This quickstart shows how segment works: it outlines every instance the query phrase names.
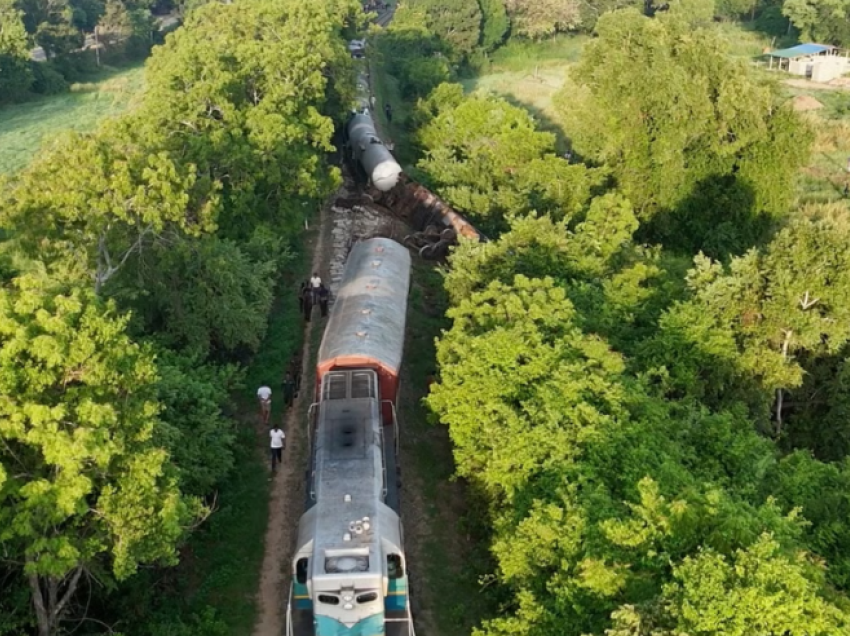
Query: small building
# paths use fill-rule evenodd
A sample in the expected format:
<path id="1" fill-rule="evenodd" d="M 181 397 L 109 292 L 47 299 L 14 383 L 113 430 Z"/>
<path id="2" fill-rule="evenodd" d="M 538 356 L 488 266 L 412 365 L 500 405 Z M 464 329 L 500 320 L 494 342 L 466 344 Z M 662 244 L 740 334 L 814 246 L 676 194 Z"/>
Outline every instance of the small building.
<path id="1" fill-rule="evenodd" d="M 838 47 L 823 44 L 805 43 L 790 48 L 777 50 L 765 53 L 768 58 L 768 68 L 784 71 L 794 75 L 805 77 L 813 81 L 824 83 L 836 78 L 850 71 L 850 61 L 845 55 L 841 55 Z"/>

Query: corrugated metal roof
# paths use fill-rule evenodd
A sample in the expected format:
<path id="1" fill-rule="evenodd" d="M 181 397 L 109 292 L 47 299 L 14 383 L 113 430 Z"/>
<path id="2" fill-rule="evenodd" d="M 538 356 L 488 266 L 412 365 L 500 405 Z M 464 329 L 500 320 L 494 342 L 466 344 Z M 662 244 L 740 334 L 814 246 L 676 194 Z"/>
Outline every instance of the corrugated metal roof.
<path id="1" fill-rule="evenodd" d="M 317 365 L 319 369 L 337 357 L 362 357 L 375 360 L 389 372 L 397 375 L 402 357 L 411 261 L 407 248 L 392 240 L 384 238 L 374 238 L 357 243 L 349 254 L 340 287 L 320 346 Z M 391 400 L 395 396 L 385 396 Z"/>
<path id="2" fill-rule="evenodd" d="M 830 45 L 826 45 L 810 43 L 806 43 L 785 49 L 776 50 L 766 54 L 772 57 L 793 58 L 819 54 L 828 51 L 835 50 L 837 47 Z"/>

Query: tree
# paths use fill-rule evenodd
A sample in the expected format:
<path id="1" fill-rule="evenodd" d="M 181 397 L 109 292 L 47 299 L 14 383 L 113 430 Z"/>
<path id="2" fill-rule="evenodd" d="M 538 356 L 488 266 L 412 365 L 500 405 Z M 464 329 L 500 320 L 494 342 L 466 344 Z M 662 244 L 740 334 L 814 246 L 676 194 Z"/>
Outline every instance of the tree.
<path id="1" fill-rule="evenodd" d="M 322 199 L 338 183 L 339 171 L 324 164 L 324 153 L 330 151 L 334 125 L 326 110 L 340 117 L 353 98 L 353 64 L 340 33 L 345 24 L 355 24 L 362 11 L 356 2 L 308 4 L 295 1 L 253 0 L 231 5 L 207 5 L 192 12 L 183 27 L 154 52 L 148 63 L 147 88 L 144 101 L 122 124 L 126 135 L 144 145 L 168 153 L 177 164 L 197 166 L 198 173 L 221 185 L 221 195 L 226 215 L 218 219 L 220 234 L 229 238 L 243 238 L 257 222 L 266 221 L 287 231 L 302 225 L 305 207 Z"/>
<path id="2" fill-rule="evenodd" d="M 805 220 L 792 221 L 764 250 L 753 250 L 731 262 L 728 269 L 702 256 L 695 258 L 696 268 L 689 273 L 689 284 L 694 298 L 672 309 L 662 320 L 662 329 L 654 348 L 667 363 L 667 367 L 688 393 L 698 395 L 703 391 L 696 388 L 703 383 L 722 401 L 724 391 L 743 381 L 750 389 L 754 415 L 764 420 L 767 414 L 763 409 L 772 403 L 776 436 L 782 434 L 785 392 L 802 385 L 803 373 L 800 357 L 811 359 L 839 353 L 850 338 L 850 234 L 826 220 Z"/>
<path id="3" fill-rule="evenodd" d="M 233 418 L 226 417 L 222 410 L 230 405 L 229 392 L 238 387 L 241 377 L 235 366 L 227 365 L 216 367 L 204 363 L 200 357 L 182 355 L 163 349 L 158 352 L 156 361 L 157 373 L 157 399 L 162 406 L 161 421 L 155 432 L 154 442 L 169 452 L 170 460 L 179 472 L 180 491 L 190 496 L 209 497 L 233 468 L 236 437 Z"/>
<path id="4" fill-rule="evenodd" d="M 422 26 L 448 44 L 450 53 L 456 58 L 469 54 L 478 45 L 481 35 L 482 12 L 476 0 L 408 0 L 399 7 L 399 18 L 403 23 L 406 19 L 404 15 L 418 16 Z"/>
<path id="5" fill-rule="evenodd" d="M 143 262 L 116 282 L 110 291 L 144 321 L 144 332 L 155 332 L 160 341 L 170 347 L 191 352 L 203 358 L 213 353 L 219 357 L 258 349 L 264 335 L 274 293 L 273 280 L 289 257 L 281 238 L 267 231 L 258 231 L 251 242 L 241 247 L 234 241 L 212 237 L 175 239 L 154 247 L 145 253 Z"/>
<path id="6" fill-rule="evenodd" d="M 801 33 L 801 39 L 805 41 L 831 42 L 837 45 L 850 45 L 850 0 L 786 0 L 782 4 L 782 12 Z"/>
<path id="7" fill-rule="evenodd" d="M 20 555 L 26 562 L 22 569 L 29 583 L 40 636 L 56 635 L 81 578 L 105 560 L 118 580 L 131 576 L 141 562 L 175 561 L 175 545 L 199 507 L 181 496 L 164 450 L 151 442 L 159 425 L 155 369 L 151 354 L 132 342 L 124 333 L 127 318 L 117 316 L 113 305 L 101 302 L 90 289 L 56 289 L 43 277 L 18 278 L 13 289 L 0 290 L 0 440 L 0 540 L 8 554 Z"/>
<path id="8" fill-rule="evenodd" d="M 34 37 L 36 43 L 43 48 L 48 58 L 66 55 L 83 47 L 85 36 L 69 22 L 64 21 L 59 23 L 43 23 L 39 25 Z"/>
<path id="9" fill-rule="evenodd" d="M 641 612 L 633 606 L 622 607 L 614 616 L 615 627 L 608 633 L 612 636 L 626 636 L 632 634 L 703 634 L 707 636 L 746 636 L 750 634 L 774 634 L 830 636 L 844 633 L 850 625 L 850 615 L 826 599 L 819 587 L 822 583 L 822 571 L 803 554 L 793 558 L 781 554 L 778 544 L 768 535 L 763 535 L 756 543 L 744 550 L 738 550 L 731 560 L 708 549 L 674 567 L 675 581 L 665 586 L 663 599 L 652 614 Z"/>
<path id="10" fill-rule="evenodd" d="M 537 131 L 533 118 L 524 110 L 495 97 L 470 96 L 453 106 L 453 98 L 435 112 L 429 101 L 423 102 L 424 118 L 430 121 L 419 133 L 419 140 L 425 151 L 425 156 L 417 165 L 455 208 L 468 214 L 481 224 L 484 231 L 500 231 L 506 228 L 508 218 L 535 210 L 543 214 L 549 213 L 558 218 L 571 219 L 586 204 L 592 187 L 598 185 L 604 177 L 603 171 L 588 169 L 582 165 L 571 165 L 554 155 L 554 136 L 550 133 Z"/>
<path id="11" fill-rule="evenodd" d="M 534 39 L 540 39 L 554 34 L 575 29 L 579 26 L 581 19 L 581 4 L 575 0 L 507 0 L 507 10 L 510 16 L 513 34 Z"/>
<path id="12" fill-rule="evenodd" d="M 510 23 L 505 5 L 504 0 L 479 0 L 479 4 L 482 17 L 482 23 L 480 43 L 483 48 L 487 51 L 493 50 L 501 44 L 510 27 Z"/>
<path id="13" fill-rule="evenodd" d="M 807 157 L 811 134 L 789 106 L 782 104 L 775 85 L 762 83 L 744 63 L 732 58 L 714 32 L 693 28 L 678 19 L 648 19 L 631 10 L 607 14 L 598 21 L 598 37 L 586 47 L 572 77 L 583 86 L 571 85 L 558 97 L 568 132 L 581 156 L 610 167 L 624 195 L 633 203 L 640 221 L 649 222 L 645 235 L 689 254 L 710 247 L 705 244 L 718 231 L 727 239 L 711 253 L 719 256 L 743 251 L 761 237 L 771 222 L 785 213 L 793 193 L 794 176 Z"/>
<path id="14" fill-rule="evenodd" d="M 518 274 L 509 286 L 495 280 L 447 312 L 455 324 L 438 344 L 438 359 L 441 370 L 441 382 L 433 387 L 427 403 L 450 429 L 458 475 L 478 480 L 490 495 L 511 501 L 535 474 L 562 466 L 579 452 L 580 442 L 595 435 L 598 428 L 619 415 L 620 386 L 608 379 L 623 371 L 622 360 L 595 337 L 583 335 L 574 324 L 575 313 L 564 292 L 550 279 L 529 279 Z"/>
<path id="15" fill-rule="evenodd" d="M 378 52 L 385 68 L 398 79 L 402 96 L 409 99 L 425 98 L 438 86 L 449 80 L 453 73 L 449 60 L 453 58 L 449 44 L 425 27 L 426 19 L 423 11 L 416 12 L 402 7 L 396 13 L 391 24 L 376 39 Z"/>
<path id="16" fill-rule="evenodd" d="M 28 91 L 32 84 L 33 78 L 29 66 L 29 48 L 27 42 L 27 36 L 22 19 L 23 15 L 9 0 L 0 0 L 0 102 L 12 101 Z"/>
<path id="17" fill-rule="evenodd" d="M 51 150 L 37 158 L 31 166 L 16 177 L 0 201 L 0 217 L 30 254 L 48 261 L 82 261 L 85 275 L 92 276 L 94 289 L 99 292 L 130 258 L 152 241 L 176 231 L 196 235 L 214 230 L 220 203 L 215 185 L 199 174 L 193 165 L 175 164 L 165 152 L 150 152 L 142 146 L 107 129 L 91 135 L 67 134 Z M 66 262 L 59 269 L 67 270 Z"/>

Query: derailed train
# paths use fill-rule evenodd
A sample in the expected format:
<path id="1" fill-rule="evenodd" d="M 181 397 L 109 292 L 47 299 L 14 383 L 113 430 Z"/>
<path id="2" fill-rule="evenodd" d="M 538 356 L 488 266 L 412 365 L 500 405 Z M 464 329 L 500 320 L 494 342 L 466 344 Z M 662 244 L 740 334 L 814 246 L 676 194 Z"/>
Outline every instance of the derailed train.
<path id="1" fill-rule="evenodd" d="M 403 170 L 378 135 L 370 106 L 372 102 L 367 74 L 362 70 L 357 77 L 357 106 L 346 126 L 346 141 L 353 161 L 362 168 L 369 181 L 381 192 L 387 192 L 397 184 Z"/>
<path id="2" fill-rule="evenodd" d="M 407 249 L 390 239 L 376 238 L 356 243 L 348 258 L 339 290 L 320 347 L 316 372 L 317 393 L 310 424 L 311 468 L 308 481 L 307 510 L 299 522 L 298 539 L 292 565 L 292 583 L 287 618 L 287 636 L 413 636 L 408 577 L 398 505 L 398 424 L 394 413 L 403 348 L 411 260 Z"/>

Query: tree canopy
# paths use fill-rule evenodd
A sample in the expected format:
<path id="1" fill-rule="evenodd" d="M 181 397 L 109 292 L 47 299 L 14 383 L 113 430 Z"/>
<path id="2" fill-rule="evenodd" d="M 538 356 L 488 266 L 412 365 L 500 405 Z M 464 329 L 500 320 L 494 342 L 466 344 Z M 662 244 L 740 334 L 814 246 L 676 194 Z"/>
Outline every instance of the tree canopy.
<path id="1" fill-rule="evenodd" d="M 0 541 L 7 553 L 22 555 L 34 602 L 40 635 L 55 634 L 83 573 L 104 558 L 118 580 L 131 575 L 140 563 L 162 560 L 175 561 L 175 545 L 199 507 L 181 496 L 167 453 L 152 442 L 159 424 L 156 394 L 156 373 L 151 354 L 132 342 L 124 332 L 127 320 L 117 315 L 113 304 L 101 302 L 90 289 L 60 290 L 35 277 L 19 278 L 15 289 L 0 291 L 0 380 L 3 398 L 0 402 L 0 432 L 4 443 L 0 455 Z"/>
<path id="2" fill-rule="evenodd" d="M 558 98 L 569 136 L 580 155 L 609 167 L 623 192 L 632 202 L 641 220 L 648 221 L 649 236 L 691 253 L 703 249 L 720 256 L 727 250 L 740 253 L 761 239 L 772 220 L 783 215 L 791 201 L 794 175 L 807 158 L 812 135 L 788 105 L 783 105 L 774 85 L 758 80 L 746 64 L 731 57 L 715 32 L 692 28 L 674 16 L 649 19 L 632 10 L 604 15 L 597 24 L 598 38 L 589 43 L 571 76 L 573 80 Z"/>

